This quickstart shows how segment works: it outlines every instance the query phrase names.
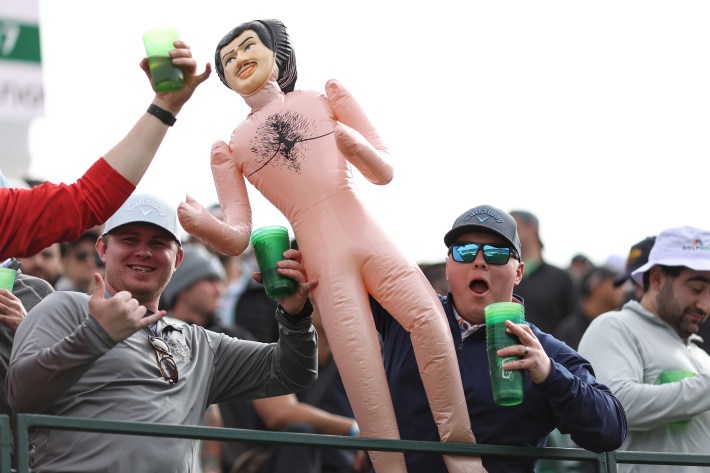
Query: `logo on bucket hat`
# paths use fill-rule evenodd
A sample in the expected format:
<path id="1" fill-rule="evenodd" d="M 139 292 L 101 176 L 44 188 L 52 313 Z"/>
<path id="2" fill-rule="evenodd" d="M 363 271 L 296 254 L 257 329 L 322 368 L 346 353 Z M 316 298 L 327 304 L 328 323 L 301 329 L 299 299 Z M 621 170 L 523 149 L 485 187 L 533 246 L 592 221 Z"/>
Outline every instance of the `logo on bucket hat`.
<path id="1" fill-rule="evenodd" d="M 656 237 L 655 243 L 650 251 L 648 262 L 631 273 L 632 278 L 641 285 L 643 278 L 643 274 L 655 265 L 674 266 L 683 266 L 698 271 L 710 271 L 710 246 L 702 242 L 710 242 L 710 231 L 688 226 L 666 229 Z"/>
<path id="2" fill-rule="evenodd" d="M 104 234 L 107 234 L 119 227 L 131 223 L 148 223 L 159 227 L 170 233 L 179 244 L 181 243 L 179 227 L 176 209 L 163 200 L 150 194 L 144 193 L 131 195 L 126 201 L 106 222 L 104 228 Z"/>
<path id="3" fill-rule="evenodd" d="M 511 247 L 520 255 L 520 240 L 517 231 L 517 226 L 515 221 L 511 215 L 495 207 L 488 205 L 483 205 L 473 208 L 462 214 L 456 219 L 451 229 L 444 237 L 444 242 L 448 249 L 456 240 L 461 235 L 468 232 L 481 231 L 497 234 L 506 240 Z"/>

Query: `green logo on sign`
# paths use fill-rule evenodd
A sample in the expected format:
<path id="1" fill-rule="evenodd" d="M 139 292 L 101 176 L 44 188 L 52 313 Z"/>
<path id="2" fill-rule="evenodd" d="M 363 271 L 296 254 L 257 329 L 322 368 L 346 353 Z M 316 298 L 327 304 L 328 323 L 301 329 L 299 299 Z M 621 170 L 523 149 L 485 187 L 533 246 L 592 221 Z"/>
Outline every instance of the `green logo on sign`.
<path id="1" fill-rule="evenodd" d="M 38 25 L 25 24 L 12 20 L 0 19 L 0 60 L 11 60 L 37 63 L 41 63 L 40 38 Z"/>

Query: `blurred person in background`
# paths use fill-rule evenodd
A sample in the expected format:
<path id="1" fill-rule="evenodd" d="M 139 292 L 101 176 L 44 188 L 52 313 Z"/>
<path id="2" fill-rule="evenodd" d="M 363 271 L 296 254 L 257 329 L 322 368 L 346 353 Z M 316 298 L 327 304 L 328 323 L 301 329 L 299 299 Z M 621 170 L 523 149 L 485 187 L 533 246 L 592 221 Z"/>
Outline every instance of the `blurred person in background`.
<path id="1" fill-rule="evenodd" d="M 526 210 L 514 210 L 509 213 L 516 221 L 521 243 L 522 260 L 525 264 L 525 273 L 521 282 L 516 288 L 516 293 L 524 299 L 526 321 L 532 323 L 544 332 L 554 333 L 558 323 L 566 316 L 574 311 L 577 306 L 577 293 L 572 278 L 568 272 L 545 261 L 542 254 L 544 246 L 540 236 L 539 222 L 536 216 Z"/>
<path id="2" fill-rule="evenodd" d="M 63 272 L 62 253 L 62 248 L 60 243 L 53 243 L 36 254 L 23 258 L 18 258 L 22 265 L 21 267 L 24 274 L 46 280 L 50 285 L 55 286 L 56 282 Z"/>
<path id="3" fill-rule="evenodd" d="M 615 286 L 624 288 L 625 294 L 625 302 L 632 300 L 640 301 L 643 294 L 643 285 L 639 282 L 635 281 L 631 276 L 632 272 L 647 263 L 650 251 L 654 244 L 656 236 L 650 236 L 632 245 L 630 249 L 626 260 L 624 272 L 617 277 L 614 282 Z"/>
<path id="4" fill-rule="evenodd" d="M 595 267 L 592 261 L 585 255 L 581 253 L 577 253 L 572 258 L 569 265 L 566 270 L 570 275 L 579 295 L 581 292 L 581 282 L 584 275 L 591 269 Z"/>
<path id="5" fill-rule="evenodd" d="M 617 276 L 617 272 L 605 266 L 600 266 L 587 271 L 580 282 L 581 298 L 577 309 L 567 316 L 558 324 L 554 336 L 576 350 L 583 334 L 593 319 L 601 314 L 621 307 L 624 295 L 623 288 L 613 285 Z"/>
<path id="6" fill-rule="evenodd" d="M 102 226 L 98 226 L 84 232 L 77 240 L 62 245 L 63 253 L 62 258 L 63 272 L 54 285 L 57 291 L 73 291 L 87 293 L 92 292 L 95 272 L 104 275 L 104 265 L 99 256 L 95 247 L 96 241 L 102 233 Z"/>

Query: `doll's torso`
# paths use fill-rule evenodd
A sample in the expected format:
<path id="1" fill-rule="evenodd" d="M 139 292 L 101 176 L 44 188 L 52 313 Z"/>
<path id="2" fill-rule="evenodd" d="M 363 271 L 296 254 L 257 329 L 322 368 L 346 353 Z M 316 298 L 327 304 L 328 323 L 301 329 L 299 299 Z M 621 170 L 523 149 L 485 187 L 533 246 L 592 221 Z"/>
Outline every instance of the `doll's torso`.
<path id="1" fill-rule="evenodd" d="M 231 138 L 230 147 L 238 168 L 250 183 L 286 216 L 295 228 L 299 216 L 302 212 L 331 197 L 344 191 L 353 192 L 352 177 L 347 160 L 337 149 L 333 133 L 336 120 L 325 96 L 317 91 L 307 90 L 277 95 L 272 101 L 253 113 L 235 128 Z"/>

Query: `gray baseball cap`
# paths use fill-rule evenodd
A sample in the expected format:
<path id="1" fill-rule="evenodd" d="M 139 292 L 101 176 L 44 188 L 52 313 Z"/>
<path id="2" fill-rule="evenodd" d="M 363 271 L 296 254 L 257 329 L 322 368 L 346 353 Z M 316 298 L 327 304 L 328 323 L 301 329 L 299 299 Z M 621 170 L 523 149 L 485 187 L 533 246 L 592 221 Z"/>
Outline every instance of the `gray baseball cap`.
<path id="1" fill-rule="evenodd" d="M 444 237 L 444 242 L 448 249 L 456 240 L 462 234 L 471 232 L 480 231 L 492 233 L 500 236 L 507 241 L 512 248 L 514 248 L 519 256 L 521 253 L 521 246 L 515 219 L 507 213 L 495 207 L 488 205 L 480 205 L 469 210 L 458 217 L 455 221 L 451 229 Z"/>
<path id="2" fill-rule="evenodd" d="M 179 244 L 181 244 L 179 223 L 178 222 L 176 208 L 172 206 L 165 201 L 153 195 L 145 193 L 138 193 L 130 196 L 124 203 L 106 222 L 104 226 L 104 234 L 110 233 L 118 227 L 131 223 L 148 223 L 159 227 L 165 230 L 172 235 Z"/>

